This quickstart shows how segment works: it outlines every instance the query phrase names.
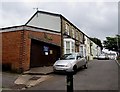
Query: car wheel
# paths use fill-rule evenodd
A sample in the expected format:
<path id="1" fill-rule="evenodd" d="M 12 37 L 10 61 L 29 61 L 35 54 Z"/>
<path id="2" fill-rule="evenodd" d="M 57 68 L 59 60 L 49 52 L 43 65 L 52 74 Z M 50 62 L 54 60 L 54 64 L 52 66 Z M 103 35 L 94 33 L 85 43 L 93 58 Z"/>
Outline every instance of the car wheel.
<path id="1" fill-rule="evenodd" d="M 77 66 L 75 64 L 73 68 L 74 73 L 78 72 L 77 71 Z"/>
<path id="2" fill-rule="evenodd" d="M 84 66 L 85 70 L 86 69 L 88 68 L 88 64 L 86 63 Z"/>

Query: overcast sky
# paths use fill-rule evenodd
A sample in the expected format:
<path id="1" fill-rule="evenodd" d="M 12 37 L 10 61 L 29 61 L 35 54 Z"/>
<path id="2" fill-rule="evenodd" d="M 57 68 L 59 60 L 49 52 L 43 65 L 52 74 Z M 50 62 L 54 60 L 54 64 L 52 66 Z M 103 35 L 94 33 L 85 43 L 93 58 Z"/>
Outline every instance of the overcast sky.
<path id="1" fill-rule="evenodd" d="M 8 0 L 4 0 L 1 2 L 0 13 L 0 28 L 19 25 L 24 25 L 29 19 L 36 11 L 36 10 L 32 8 L 39 8 L 39 10 L 46 11 L 54 13 L 62 14 L 65 17 L 81 30 L 87 35 L 91 37 L 95 37 L 100 39 L 103 40 L 108 36 L 115 36 L 118 32 L 118 0 L 108 0 L 112 2 L 108 2 L 107 0 L 103 0 L 98 2 L 96 2 L 92 0 L 92 2 L 88 2 L 88 0 L 83 0 L 86 2 L 81 2 L 81 0 L 75 0 L 73 3 L 73 0 L 67 0 L 66 2 L 62 0 L 61 1 L 55 0 L 57 2 L 46 0 L 48 1 L 37 0 L 33 0 L 36 2 L 32 2 L 32 0 L 21 0 L 21 2 L 17 2 Z"/>

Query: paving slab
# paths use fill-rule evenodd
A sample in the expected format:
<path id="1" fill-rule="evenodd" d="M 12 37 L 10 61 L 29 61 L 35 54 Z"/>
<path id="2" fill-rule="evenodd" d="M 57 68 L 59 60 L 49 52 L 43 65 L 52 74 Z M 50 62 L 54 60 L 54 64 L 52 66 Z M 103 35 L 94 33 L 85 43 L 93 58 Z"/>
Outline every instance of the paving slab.
<path id="1" fill-rule="evenodd" d="M 44 75 L 53 73 L 53 67 L 51 66 L 43 66 L 45 67 L 40 67 L 32 68 L 28 71 L 26 71 L 22 74 L 26 74 L 39 75 Z"/>
<path id="2" fill-rule="evenodd" d="M 22 75 L 18 77 L 14 83 L 15 83 L 15 87 L 11 87 L 13 88 L 19 88 L 24 89 L 30 87 L 34 86 L 40 83 L 41 82 L 42 82 L 52 77 L 53 76 L 47 75 Z M 22 87 L 24 88 L 21 88 L 21 85 L 24 85 L 26 85 Z M 17 84 L 17 87 L 16 86 Z M 20 84 L 20 87 L 19 86 Z"/>

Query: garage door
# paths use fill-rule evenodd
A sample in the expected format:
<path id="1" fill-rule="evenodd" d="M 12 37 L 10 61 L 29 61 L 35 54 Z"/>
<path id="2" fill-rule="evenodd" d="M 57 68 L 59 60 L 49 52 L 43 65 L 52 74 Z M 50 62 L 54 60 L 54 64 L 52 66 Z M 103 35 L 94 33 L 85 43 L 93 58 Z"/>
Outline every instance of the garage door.
<path id="1" fill-rule="evenodd" d="M 35 40 L 32 39 L 31 42 L 31 51 L 30 62 L 30 66 L 31 68 L 35 67 L 48 66 L 53 65 L 53 64 L 60 56 L 60 47 L 55 45 L 50 44 L 43 42 Z"/>

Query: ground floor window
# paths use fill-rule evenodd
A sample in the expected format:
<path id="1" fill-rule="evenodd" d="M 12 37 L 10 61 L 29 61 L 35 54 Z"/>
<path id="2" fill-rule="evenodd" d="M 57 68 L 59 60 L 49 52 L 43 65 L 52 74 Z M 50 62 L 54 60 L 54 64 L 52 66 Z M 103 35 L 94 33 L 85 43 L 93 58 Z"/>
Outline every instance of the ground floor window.
<path id="1" fill-rule="evenodd" d="M 82 56 L 86 57 L 86 46 L 83 44 L 81 44 L 80 47 L 80 52 Z"/>
<path id="2" fill-rule="evenodd" d="M 84 45 L 80 46 L 80 52 L 83 57 L 83 52 L 84 54 L 83 50 L 83 46 Z"/>
<path id="3" fill-rule="evenodd" d="M 72 53 L 75 52 L 75 41 L 74 40 L 69 38 L 65 38 L 64 41 L 64 54 Z"/>
<path id="4" fill-rule="evenodd" d="M 66 53 L 70 53 L 70 41 L 66 41 Z"/>

